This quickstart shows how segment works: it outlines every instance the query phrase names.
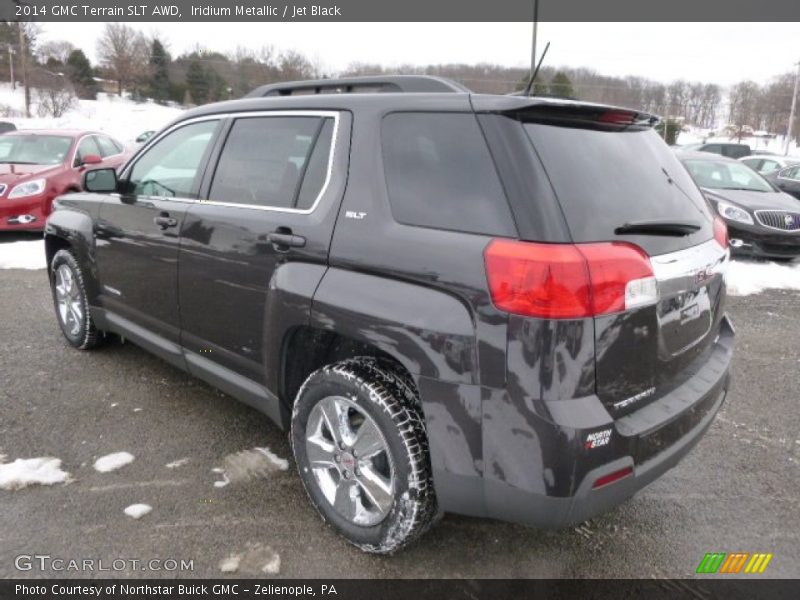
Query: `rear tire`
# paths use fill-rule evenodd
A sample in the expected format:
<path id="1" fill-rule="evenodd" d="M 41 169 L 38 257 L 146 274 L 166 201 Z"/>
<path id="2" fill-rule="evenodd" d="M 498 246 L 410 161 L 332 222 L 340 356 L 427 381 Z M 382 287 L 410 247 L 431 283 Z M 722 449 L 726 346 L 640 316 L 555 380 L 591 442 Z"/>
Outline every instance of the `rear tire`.
<path id="1" fill-rule="evenodd" d="M 88 299 L 86 292 L 84 275 L 75 257 L 70 250 L 62 249 L 55 254 L 51 263 L 50 272 L 51 287 L 57 319 L 64 336 L 73 347 L 83 350 L 87 350 L 97 347 L 104 339 L 104 334 L 95 327 L 89 308 Z"/>
<path id="2" fill-rule="evenodd" d="M 310 500 L 325 521 L 350 542 L 366 552 L 384 554 L 395 552 L 420 536 L 430 527 L 436 515 L 436 501 L 432 481 L 427 438 L 418 397 L 411 380 L 392 365 L 373 358 L 364 357 L 347 360 L 324 367 L 310 375 L 298 392 L 292 417 L 291 441 L 299 473 Z"/>

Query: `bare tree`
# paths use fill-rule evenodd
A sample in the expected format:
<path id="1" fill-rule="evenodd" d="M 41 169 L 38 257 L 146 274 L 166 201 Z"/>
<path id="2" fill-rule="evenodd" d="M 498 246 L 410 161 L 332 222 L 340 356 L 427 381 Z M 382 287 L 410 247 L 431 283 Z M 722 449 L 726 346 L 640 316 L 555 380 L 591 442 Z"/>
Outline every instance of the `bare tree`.
<path id="1" fill-rule="evenodd" d="M 141 33 L 122 23 L 107 23 L 102 35 L 97 43 L 97 51 L 101 64 L 109 70 L 118 83 L 118 93 L 121 97 L 124 88 L 140 81 L 148 67 L 149 49 L 147 41 Z"/>
<path id="2" fill-rule="evenodd" d="M 67 77 L 38 68 L 33 75 L 33 83 L 36 89 L 36 100 L 38 104 L 38 111 L 39 116 L 61 117 L 75 104 L 76 96 L 73 88 Z"/>
<path id="3" fill-rule="evenodd" d="M 729 114 L 729 121 L 733 128 L 734 134 L 739 140 L 747 128 L 754 128 L 758 126 L 758 106 L 761 96 L 761 89 L 754 81 L 742 81 L 732 87 L 729 94 L 729 101 L 730 105 Z"/>
<path id="4" fill-rule="evenodd" d="M 65 65 L 69 56 L 75 48 L 70 42 L 63 40 L 54 40 L 42 44 L 37 48 L 36 53 L 40 62 L 46 64 L 51 60 Z"/>

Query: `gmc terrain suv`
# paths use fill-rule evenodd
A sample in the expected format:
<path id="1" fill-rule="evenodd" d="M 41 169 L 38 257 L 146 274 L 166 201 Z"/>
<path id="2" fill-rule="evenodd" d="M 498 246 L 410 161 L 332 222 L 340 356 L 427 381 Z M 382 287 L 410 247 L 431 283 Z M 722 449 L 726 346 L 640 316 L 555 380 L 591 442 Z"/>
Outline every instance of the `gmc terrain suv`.
<path id="1" fill-rule="evenodd" d="M 449 512 L 555 527 L 571 525 L 612 508 L 675 465 L 702 438 L 727 394 L 734 333 L 725 311 L 725 269 L 730 258 L 726 230 L 680 163 L 652 128 L 655 117 L 626 109 L 556 99 L 472 94 L 457 84 L 434 78 L 396 77 L 304 82 L 261 87 L 245 99 L 195 108 L 152 137 L 121 170 L 99 169 L 86 173 L 85 192 L 60 197 L 46 227 L 46 249 L 58 322 L 70 345 L 89 350 L 116 333 L 264 412 L 289 431 L 297 469 L 315 509 L 346 539 L 368 552 L 392 552 L 425 532 L 437 516 Z"/>

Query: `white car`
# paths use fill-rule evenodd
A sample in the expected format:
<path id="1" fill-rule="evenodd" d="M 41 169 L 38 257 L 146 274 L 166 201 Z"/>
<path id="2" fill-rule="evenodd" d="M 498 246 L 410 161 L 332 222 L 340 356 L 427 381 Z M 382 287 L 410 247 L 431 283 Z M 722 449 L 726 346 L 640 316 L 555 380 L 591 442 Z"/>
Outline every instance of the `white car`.
<path id="1" fill-rule="evenodd" d="M 763 175 L 795 164 L 800 164 L 800 158 L 774 155 L 763 155 L 756 154 L 741 158 L 739 160 L 759 173 Z"/>

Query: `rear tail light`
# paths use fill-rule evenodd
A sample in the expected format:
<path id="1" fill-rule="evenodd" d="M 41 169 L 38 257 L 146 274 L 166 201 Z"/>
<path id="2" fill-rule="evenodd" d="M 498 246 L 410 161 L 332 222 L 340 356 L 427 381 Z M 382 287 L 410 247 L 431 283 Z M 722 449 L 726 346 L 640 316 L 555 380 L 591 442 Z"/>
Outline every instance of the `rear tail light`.
<path id="1" fill-rule="evenodd" d="M 714 221 L 714 237 L 723 249 L 727 249 L 730 244 L 730 240 L 727 226 L 724 220 L 719 216 L 715 216 Z"/>
<path id="2" fill-rule="evenodd" d="M 574 319 L 618 312 L 654 303 L 658 300 L 658 291 L 649 257 L 640 247 L 628 243 L 546 244 L 495 238 L 485 249 L 485 262 L 488 282 L 493 302 L 500 310 L 527 316 L 552 319 Z"/>
<path id="3" fill-rule="evenodd" d="M 633 474 L 633 468 L 629 466 L 596 479 L 592 486 L 595 489 L 608 485 Z"/>

